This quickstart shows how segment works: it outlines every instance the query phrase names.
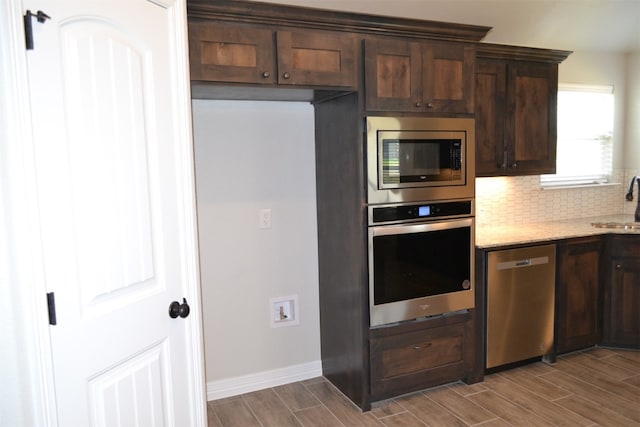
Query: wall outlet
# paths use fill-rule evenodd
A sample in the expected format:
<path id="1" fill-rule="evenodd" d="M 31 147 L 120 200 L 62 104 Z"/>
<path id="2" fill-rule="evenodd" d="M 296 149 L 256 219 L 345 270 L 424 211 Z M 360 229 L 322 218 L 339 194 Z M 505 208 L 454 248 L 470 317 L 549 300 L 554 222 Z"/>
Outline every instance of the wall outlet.
<path id="1" fill-rule="evenodd" d="M 272 213 L 271 209 L 260 209 L 259 212 L 259 228 L 262 229 L 270 229 L 272 225 Z"/>
<path id="2" fill-rule="evenodd" d="M 299 325 L 298 296 L 296 295 L 291 295 L 289 296 L 273 298 L 269 299 L 270 313 L 270 324 L 271 328 Z"/>

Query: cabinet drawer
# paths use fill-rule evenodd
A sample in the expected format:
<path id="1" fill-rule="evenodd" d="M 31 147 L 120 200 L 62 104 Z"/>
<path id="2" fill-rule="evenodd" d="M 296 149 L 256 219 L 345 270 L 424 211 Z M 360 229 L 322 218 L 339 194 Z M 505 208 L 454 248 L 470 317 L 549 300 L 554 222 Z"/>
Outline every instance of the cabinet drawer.
<path id="1" fill-rule="evenodd" d="M 435 337 L 422 333 L 415 333 L 408 336 L 397 337 L 392 343 L 382 343 L 380 351 L 380 377 L 384 379 L 413 373 L 460 361 L 462 357 L 462 335 L 455 336 Z"/>
<path id="2" fill-rule="evenodd" d="M 382 337 L 372 337 L 370 342 L 371 350 L 371 394 L 374 399 L 381 399 L 391 396 L 409 392 L 460 379 L 465 376 L 465 323 L 459 323 L 440 327 L 426 329 Z"/>
<path id="3" fill-rule="evenodd" d="M 640 236 L 634 235 L 615 235 L 611 237 L 611 256 L 616 257 L 629 257 L 636 258 L 640 257 Z"/>

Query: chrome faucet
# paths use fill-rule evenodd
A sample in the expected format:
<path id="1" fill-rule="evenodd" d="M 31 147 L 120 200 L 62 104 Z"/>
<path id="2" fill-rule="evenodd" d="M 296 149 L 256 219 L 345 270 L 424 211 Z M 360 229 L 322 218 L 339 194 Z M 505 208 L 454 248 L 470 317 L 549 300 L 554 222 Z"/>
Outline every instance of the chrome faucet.
<path id="1" fill-rule="evenodd" d="M 634 176 L 630 182 L 628 191 L 625 197 L 627 201 L 633 201 L 633 191 L 634 183 L 637 183 L 638 187 L 638 200 L 634 216 L 635 222 L 640 222 L 640 176 Z"/>

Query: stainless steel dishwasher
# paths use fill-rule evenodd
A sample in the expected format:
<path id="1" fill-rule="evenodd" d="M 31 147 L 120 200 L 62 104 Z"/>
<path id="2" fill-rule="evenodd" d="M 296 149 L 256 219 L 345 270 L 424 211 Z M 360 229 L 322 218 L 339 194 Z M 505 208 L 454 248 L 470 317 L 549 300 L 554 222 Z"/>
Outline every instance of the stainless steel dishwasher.
<path id="1" fill-rule="evenodd" d="M 552 353 L 554 326 L 555 277 L 555 245 L 543 245 L 488 252 L 487 265 L 487 299 L 486 368 L 491 368 Z"/>

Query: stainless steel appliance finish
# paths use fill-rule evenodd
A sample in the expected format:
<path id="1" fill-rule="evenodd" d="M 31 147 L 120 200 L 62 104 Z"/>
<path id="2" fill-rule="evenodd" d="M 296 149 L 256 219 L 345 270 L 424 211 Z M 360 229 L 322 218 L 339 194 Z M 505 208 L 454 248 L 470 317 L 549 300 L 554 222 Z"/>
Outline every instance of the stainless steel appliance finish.
<path id="1" fill-rule="evenodd" d="M 470 199 L 475 197 L 475 119 L 465 118 L 399 117 L 376 117 L 366 117 L 367 141 L 368 204 L 415 202 L 431 200 Z M 415 171 L 415 176 L 404 181 L 400 175 L 397 182 L 385 182 L 389 167 L 395 168 L 396 173 L 400 172 L 404 164 Z M 397 147 L 407 146 L 407 151 L 403 153 L 401 148 L 395 151 L 394 164 L 390 165 L 389 160 L 385 160 L 385 141 L 397 141 Z M 450 151 L 446 147 L 451 144 Z M 409 153 L 416 151 L 414 156 Z"/>
<path id="2" fill-rule="evenodd" d="M 376 224 L 369 227 L 369 280 L 370 326 L 376 326 L 467 309 L 474 307 L 475 289 L 473 276 L 474 268 L 474 219 L 472 215 L 472 200 L 467 201 L 437 202 L 420 204 L 386 205 L 369 208 L 370 221 Z"/>
<path id="3" fill-rule="evenodd" d="M 555 245 L 544 245 L 506 250 L 488 252 L 487 277 L 487 296 L 486 369 L 549 354 L 552 352 L 554 327 L 555 275 Z"/>

